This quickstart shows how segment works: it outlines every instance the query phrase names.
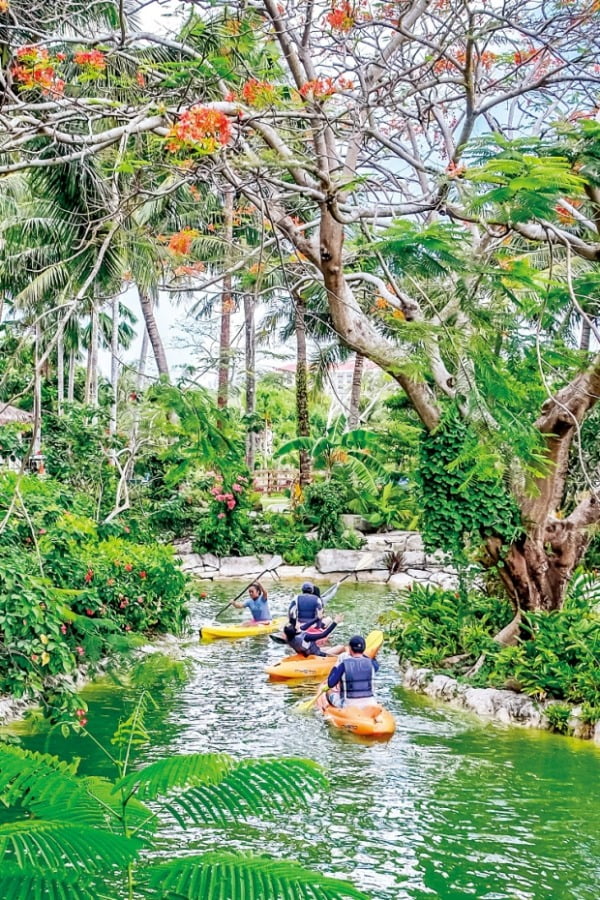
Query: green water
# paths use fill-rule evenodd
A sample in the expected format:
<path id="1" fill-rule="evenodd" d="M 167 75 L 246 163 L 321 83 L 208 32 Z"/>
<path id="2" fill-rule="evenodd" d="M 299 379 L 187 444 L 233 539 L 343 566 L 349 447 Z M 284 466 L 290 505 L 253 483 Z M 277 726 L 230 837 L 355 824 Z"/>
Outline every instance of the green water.
<path id="1" fill-rule="evenodd" d="M 264 637 L 244 641 L 200 644 L 190 638 L 182 641 L 192 672 L 184 684 L 164 683 L 152 689 L 159 706 L 147 719 L 153 744 L 138 751 L 138 761 L 151 761 L 166 754 L 223 750 L 238 756 L 303 755 L 320 762 L 330 775 L 331 791 L 313 798 L 308 812 L 296 802 L 292 785 L 288 815 L 230 835 L 229 846 L 291 857 L 330 874 L 346 875 L 377 900 L 413 900 L 430 897 L 535 900 L 549 898 L 595 900 L 600 896 L 600 808 L 597 791 L 600 751 L 590 744 L 546 734 L 489 725 L 398 689 L 395 656 L 382 651 L 378 696 L 395 713 L 398 729 L 388 743 L 368 743 L 331 729 L 315 714 L 300 716 L 291 709 L 295 700 L 307 694 L 307 688 L 268 683 L 262 666 L 281 657 L 285 650 Z M 379 586 L 343 585 L 331 606 L 332 611 L 346 611 L 346 620 L 338 632 L 343 638 L 374 625 L 378 613 L 390 605 L 394 596 Z M 88 689 L 89 728 L 100 743 L 107 743 L 121 716 L 131 709 L 135 693 L 105 681 Z M 82 773 L 114 775 L 105 756 L 89 739 L 44 733 L 43 729 L 32 735 L 21 727 L 23 742 L 28 748 L 51 751 L 63 757 L 80 756 Z M 239 588 L 217 584 L 193 611 L 194 626 L 211 618 L 211 613 Z M 195 837 L 197 850 L 222 845 L 222 834 L 200 829 Z M 273 610 L 283 610 L 290 593 L 278 587 L 271 592 Z"/>

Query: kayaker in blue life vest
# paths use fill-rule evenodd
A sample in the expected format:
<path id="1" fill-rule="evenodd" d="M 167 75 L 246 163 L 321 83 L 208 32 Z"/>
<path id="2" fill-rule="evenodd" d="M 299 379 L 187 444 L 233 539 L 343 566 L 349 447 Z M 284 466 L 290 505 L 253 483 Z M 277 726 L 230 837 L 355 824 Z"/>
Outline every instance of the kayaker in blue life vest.
<path id="1" fill-rule="evenodd" d="M 310 655 L 325 656 L 338 655 L 345 650 L 345 645 L 338 645 L 324 650 L 318 646 L 317 641 L 324 640 L 343 620 L 343 615 L 336 615 L 325 630 L 307 633 L 307 630 L 317 623 L 317 619 L 310 620 L 298 629 L 296 625 L 289 623 L 284 626 L 283 632 L 290 647 L 297 653 L 306 657 Z"/>
<path id="2" fill-rule="evenodd" d="M 288 611 L 289 620 L 290 624 L 302 627 L 308 622 L 315 620 L 317 625 L 321 628 L 322 624 L 323 604 L 319 595 L 315 593 L 314 585 L 310 582 L 305 582 L 302 586 L 302 591 L 290 604 Z"/>
<path id="3" fill-rule="evenodd" d="M 327 682 L 329 688 L 335 688 L 339 683 L 340 687 L 339 700 L 342 706 L 364 707 L 373 705 L 374 692 L 373 687 L 373 674 L 379 670 L 379 662 L 364 655 L 366 647 L 365 639 L 360 635 L 354 635 L 349 642 L 349 654 L 330 672 Z M 338 698 L 328 693 L 327 698 L 332 705 L 337 705 Z"/>
<path id="4" fill-rule="evenodd" d="M 245 601 L 234 601 L 233 606 L 239 609 L 244 608 L 248 608 L 252 617 L 252 624 L 258 623 L 262 624 L 271 623 L 272 617 L 267 598 L 267 592 L 259 582 L 254 582 L 248 589 L 249 598 Z"/>

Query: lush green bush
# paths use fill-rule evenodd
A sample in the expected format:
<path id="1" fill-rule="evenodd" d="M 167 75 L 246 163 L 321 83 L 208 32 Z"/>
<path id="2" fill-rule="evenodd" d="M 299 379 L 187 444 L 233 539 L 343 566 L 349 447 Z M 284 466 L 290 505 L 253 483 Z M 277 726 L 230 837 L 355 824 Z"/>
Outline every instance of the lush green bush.
<path id="1" fill-rule="evenodd" d="M 251 554 L 256 546 L 253 538 L 254 528 L 250 513 L 253 507 L 252 492 L 248 486 L 248 478 L 242 474 L 225 480 L 221 475 L 215 477 L 207 491 L 205 501 L 205 510 L 196 527 L 194 538 L 194 550 L 199 553 L 209 552 L 221 556 L 240 556 Z"/>
<path id="2" fill-rule="evenodd" d="M 496 650 L 488 677 L 490 684 L 501 686 L 508 681 L 524 692 L 541 699 L 550 698 L 585 704 L 594 708 L 600 707 L 600 613 L 598 607 L 600 600 L 600 583 L 588 575 L 578 574 L 573 581 L 562 610 L 531 613 L 523 615 L 522 638 L 517 645 Z"/>
<path id="3" fill-rule="evenodd" d="M 383 618 L 393 646 L 402 660 L 437 669 L 450 657 L 465 655 L 466 664 L 456 668 L 459 673 L 482 654 L 486 654 L 485 664 L 476 676 L 478 684 L 517 689 L 539 699 L 550 699 L 583 705 L 582 718 L 591 724 L 600 719 L 600 582 L 590 575 L 578 574 L 573 581 L 562 610 L 548 612 L 530 612 L 522 616 L 521 633 L 517 644 L 503 647 L 491 638 L 512 619 L 512 610 L 505 600 L 475 592 L 453 592 L 416 585 L 401 593 L 400 603 Z M 551 713 L 554 730 L 562 730 L 560 704 Z"/>
<path id="4" fill-rule="evenodd" d="M 184 604 L 186 582 L 170 547 L 154 543 L 140 544 L 131 541 L 131 527 L 115 521 L 101 529 L 87 514 L 94 505 L 88 496 L 69 489 L 52 479 L 6 474 L 0 477 L 0 517 L 3 523 L 0 539 L 0 629 L 0 691 L 18 695 L 39 693 L 50 702 L 49 676 L 64 676 L 74 671 L 80 664 L 92 665 L 136 632 L 179 631 L 187 614 Z M 76 700 L 55 681 L 52 688 L 52 702 L 67 712 Z"/>
<path id="5" fill-rule="evenodd" d="M 306 487 L 302 504 L 297 509 L 296 514 L 299 519 L 316 529 L 320 542 L 334 547 L 336 541 L 341 535 L 342 529 L 340 517 L 347 504 L 347 491 L 345 486 L 340 480 L 332 480 L 323 482 L 316 482 Z"/>
<path id="6" fill-rule="evenodd" d="M 185 577 L 175 562 L 172 547 L 156 544 L 136 544 L 118 537 L 112 537 L 104 541 L 98 540 L 94 523 L 89 519 L 65 513 L 52 530 L 41 538 L 39 544 L 45 563 L 45 568 L 59 587 L 83 591 L 73 604 L 74 611 L 90 618 L 108 619 L 126 631 L 180 631 L 186 612 L 181 600 L 185 590 Z"/>
<path id="7" fill-rule="evenodd" d="M 79 653 L 65 639 L 65 598 L 54 588 L 49 580 L 23 571 L 19 559 L 3 556 L 0 561 L 0 693 L 7 693 L 20 697 L 27 693 L 41 690 L 45 678 L 50 675 L 64 675 L 74 671 Z"/>
<path id="8" fill-rule="evenodd" d="M 415 584 L 411 588 L 401 592 L 399 602 L 394 609 L 383 617 L 392 645 L 402 660 L 433 668 L 449 657 L 465 654 L 476 657 L 493 646 L 492 636 L 512 619 L 512 611 L 508 602 L 502 598 L 486 595 L 479 591 L 453 591 Z"/>

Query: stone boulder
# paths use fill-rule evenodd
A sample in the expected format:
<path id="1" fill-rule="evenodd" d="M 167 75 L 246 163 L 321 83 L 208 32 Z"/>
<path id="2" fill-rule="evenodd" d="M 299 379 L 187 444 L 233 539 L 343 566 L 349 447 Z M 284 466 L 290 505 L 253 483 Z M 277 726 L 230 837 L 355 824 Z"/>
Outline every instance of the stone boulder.
<path id="1" fill-rule="evenodd" d="M 391 576 L 387 582 L 390 587 L 401 590 L 411 587 L 415 579 L 406 573 L 398 573 Z"/>
<path id="2" fill-rule="evenodd" d="M 219 573 L 219 577 L 243 577 L 257 575 L 262 572 L 269 563 L 271 557 L 245 556 L 240 557 L 222 557 L 220 560 Z"/>
<path id="3" fill-rule="evenodd" d="M 387 569 L 381 554 L 374 553 L 370 554 L 357 550 L 323 549 L 316 555 L 315 566 L 319 572 L 325 574 L 336 572 L 346 573 L 355 571 L 356 569 L 383 570 Z"/>

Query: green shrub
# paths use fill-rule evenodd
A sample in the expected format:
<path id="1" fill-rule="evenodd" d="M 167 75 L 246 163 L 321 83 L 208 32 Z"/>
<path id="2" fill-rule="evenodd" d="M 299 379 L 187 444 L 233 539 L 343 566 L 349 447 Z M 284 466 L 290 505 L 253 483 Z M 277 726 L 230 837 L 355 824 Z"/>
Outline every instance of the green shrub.
<path id="1" fill-rule="evenodd" d="M 194 550 L 199 553 L 213 553 L 219 556 L 242 556 L 254 552 L 255 546 L 253 539 L 254 526 L 250 513 L 253 507 L 252 494 L 248 487 L 248 480 L 245 476 L 239 475 L 226 481 L 218 475 L 208 490 L 205 497 L 206 508 L 197 525 L 194 536 Z"/>
<path id="2" fill-rule="evenodd" d="M 182 600 L 185 590 L 185 577 L 175 562 L 172 547 L 155 544 L 136 544 L 118 537 L 112 537 L 102 541 L 97 540 L 95 525 L 91 520 L 65 513 L 52 530 L 40 539 L 40 548 L 44 555 L 46 569 L 58 586 L 83 592 L 74 600 L 73 609 L 79 614 L 94 618 L 107 619 L 127 631 L 180 631 L 186 612 Z"/>
<path id="3" fill-rule="evenodd" d="M 563 703 L 553 703 L 545 708 L 544 713 L 549 723 L 551 730 L 561 734 L 566 734 L 570 732 L 569 721 L 572 712 L 571 707 Z"/>
<path id="4" fill-rule="evenodd" d="M 346 506 L 347 491 L 341 482 L 332 480 L 325 482 L 317 482 L 308 486 L 305 490 L 303 502 L 297 509 L 296 514 L 298 519 L 316 528 L 320 542 L 336 547 L 335 541 L 340 538 L 342 529 L 340 516 Z"/>
<path id="5" fill-rule="evenodd" d="M 382 618 L 390 637 L 390 641 L 402 661 L 410 661 L 423 666 L 437 666 L 448 657 L 464 654 L 475 657 L 492 646 L 492 638 L 512 617 L 512 611 L 507 601 L 497 597 L 491 597 L 477 591 L 453 591 L 415 584 L 411 588 L 401 592 L 398 605 Z"/>
<path id="6" fill-rule="evenodd" d="M 573 594 L 566 600 L 563 609 L 550 612 L 534 612 L 523 615 L 522 638 L 517 646 L 498 649 L 489 675 L 490 683 L 501 686 L 509 679 L 517 683 L 522 691 L 538 698 L 549 697 L 574 703 L 586 703 L 593 707 L 600 706 L 600 617 L 594 602 L 586 607 L 585 600 Z"/>
<path id="7" fill-rule="evenodd" d="M 19 697 L 41 691 L 48 676 L 69 674 L 74 670 L 80 654 L 65 639 L 65 597 L 53 587 L 49 580 L 23 571 L 18 559 L 3 557 L 0 561 L 0 693 L 7 693 Z"/>

